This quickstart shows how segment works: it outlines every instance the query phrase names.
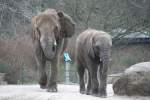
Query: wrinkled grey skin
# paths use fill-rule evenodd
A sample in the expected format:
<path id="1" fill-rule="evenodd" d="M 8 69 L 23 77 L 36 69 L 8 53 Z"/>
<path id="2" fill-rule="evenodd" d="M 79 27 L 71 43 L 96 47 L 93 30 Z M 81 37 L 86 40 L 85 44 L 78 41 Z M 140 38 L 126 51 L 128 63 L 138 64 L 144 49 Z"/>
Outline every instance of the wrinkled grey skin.
<path id="1" fill-rule="evenodd" d="M 102 97 L 106 97 L 107 95 L 106 91 L 107 79 L 107 70 L 109 66 L 110 56 L 111 49 L 112 43 L 111 36 L 108 34 L 102 31 L 98 31 L 93 29 L 87 29 L 78 36 L 76 46 L 76 57 L 77 69 L 79 77 L 80 87 L 80 93 L 84 94 L 84 93 L 96 96 Z M 88 81 L 87 88 L 85 91 L 84 74 L 86 68 L 88 71 Z"/>
<path id="2" fill-rule="evenodd" d="M 32 24 L 33 34 L 32 32 L 33 43 L 35 51 L 35 57 L 37 64 L 39 72 L 39 83 L 41 88 L 47 88 L 47 91 L 50 92 L 57 92 L 57 69 L 58 59 L 61 53 L 63 53 L 63 52 L 67 45 L 67 38 L 71 37 L 74 34 L 75 24 L 70 17 L 66 14 L 62 12 L 57 12 L 53 9 L 47 9 L 47 10 L 39 14 L 32 19 Z M 49 76 L 48 74 L 47 76 L 45 67 L 46 61 L 50 61 L 51 63 L 51 72 Z M 50 76 L 49 78 L 47 77 Z"/>

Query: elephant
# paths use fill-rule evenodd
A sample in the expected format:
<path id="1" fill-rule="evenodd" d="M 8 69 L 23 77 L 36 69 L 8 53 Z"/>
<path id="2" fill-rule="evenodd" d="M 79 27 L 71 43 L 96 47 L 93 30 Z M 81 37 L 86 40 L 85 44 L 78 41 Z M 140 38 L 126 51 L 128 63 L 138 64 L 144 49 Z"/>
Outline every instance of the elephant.
<path id="1" fill-rule="evenodd" d="M 110 59 L 111 53 L 112 41 L 111 36 L 107 33 L 103 31 L 95 30 L 97 29 L 88 28 L 80 34 L 79 35 L 77 38 L 76 43 L 76 62 L 77 70 L 79 78 L 80 88 L 80 93 L 83 94 L 91 95 L 101 97 L 107 97 L 106 89 L 107 85 L 107 73 L 108 68 L 110 65 Z M 88 77 L 87 86 L 85 90 L 84 76 L 84 73 L 86 69 L 88 72 Z"/>
<path id="2" fill-rule="evenodd" d="M 31 22 L 32 26 L 32 37 L 34 50 L 35 58 L 39 72 L 39 80 L 40 88 L 44 89 L 46 88 L 48 92 L 57 92 L 57 72 L 58 68 L 59 57 L 67 47 L 68 39 L 69 38 L 75 33 L 75 23 L 71 17 L 65 13 L 61 11 L 57 11 L 54 9 L 49 8 L 49 9 L 46 10 L 33 17 Z M 51 64 L 50 71 L 49 75 L 47 75 L 45 65 L 46 65 L 46 61 L 50 61 Z"/>

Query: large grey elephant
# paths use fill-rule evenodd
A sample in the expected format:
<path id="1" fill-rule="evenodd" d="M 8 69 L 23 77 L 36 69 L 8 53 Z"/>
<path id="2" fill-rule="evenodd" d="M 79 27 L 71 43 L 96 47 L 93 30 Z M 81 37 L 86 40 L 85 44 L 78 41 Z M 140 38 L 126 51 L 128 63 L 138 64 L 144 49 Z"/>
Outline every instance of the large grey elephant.
<path id="1" fill-rule="evenodd" d="M 84 93 L 96 96 L 105 97 L 107 96 L 106 90 L 107 82 L 107 70 L 109 66 L 110 56 L 111 52 L 112 40 L 110 35 L 105 32 L 96 30 L 94 29 L 88 29 L 83 32 L 77 37 L 76 50 L 77 72 L 78 71 L 80 86 L 80 93 Z M 86 91 L 85 92 L 84 74 L 86 68 L 88 71 L 88 82 Z"/>
<path id="2" fill-rule="evenodd" d="M 32 25 L 33 33 L 32 31 L 33 44 L 35 53 L 35 57 L 39 71 L 39 83 L 41 88 L 47 88 L 47 91 L 50 92 L 57 92 L 57 67 L 59 55 L 63 52 L 67 45 L 67 38 L 71 37 L 74 33 L 75 28 L 75 24 L 71 17 L 66 14 L 62 12 L 57 12 L 56 10 L 52 9 L 48 9 L 33 17 L 32 20 Z M 51 72 L 49 76 L 48 74 L 47 76 L 45 67 L 46 61 L 50 61 L 51 63 Z M 47 77 L 50 76 L 49 78 Z"/>

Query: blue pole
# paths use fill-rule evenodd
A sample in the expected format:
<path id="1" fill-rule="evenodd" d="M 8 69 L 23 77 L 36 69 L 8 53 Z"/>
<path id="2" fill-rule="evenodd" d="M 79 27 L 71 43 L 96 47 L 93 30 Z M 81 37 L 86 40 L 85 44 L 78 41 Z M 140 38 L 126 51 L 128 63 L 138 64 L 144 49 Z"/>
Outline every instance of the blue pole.
<path id="1" fill-rule="evenodd" d="M 65 83 L 68 84 L 70 83 L 70 73 L 69 75 L 70 68 L 70 64 L 71 58 L 70 58 L 68 53 L 66 52 L 64 52 L 64 56 L 65 66 Z"/>

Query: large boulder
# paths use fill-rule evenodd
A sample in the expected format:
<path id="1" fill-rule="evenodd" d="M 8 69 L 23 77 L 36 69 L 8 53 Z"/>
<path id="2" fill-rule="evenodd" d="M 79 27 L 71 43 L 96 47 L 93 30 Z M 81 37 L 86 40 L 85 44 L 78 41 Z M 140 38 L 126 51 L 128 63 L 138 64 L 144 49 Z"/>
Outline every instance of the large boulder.
<path id="1" fill-rule="evenodd" d="M 133 65 L 129 68 L 125 70 L 125 72 L 121 75 L 119 79 L 114 82 L 113 87 L 114 93 L 118 95 L 128 95 L 130 96 L 135 95 L 146 96 L 150 96 L 150 62 L 144 62 L 137 64 Z"/>

